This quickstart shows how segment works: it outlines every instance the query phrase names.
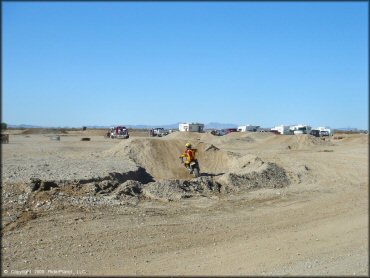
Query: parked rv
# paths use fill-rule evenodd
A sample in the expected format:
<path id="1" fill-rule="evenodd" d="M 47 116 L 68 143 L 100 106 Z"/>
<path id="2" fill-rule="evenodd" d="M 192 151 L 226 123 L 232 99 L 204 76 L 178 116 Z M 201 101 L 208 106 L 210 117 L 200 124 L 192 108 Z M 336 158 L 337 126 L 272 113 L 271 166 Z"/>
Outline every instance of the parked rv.
<path id="1" fill-rule="evenodd" d="M 286 125 L 279 125 L 281 126 L 277 126 L 273 128 L 271 128 L 271 131 L 276 132 L 274 133 L 284 135 L 288 135 L 292 134 L 291 129 L 290 131 L 290 126 Z"/>
<path id="2" fill-rule="evenodd" d="M 203 132 L 204 130 L 204 124 L 198 123 L 180 123 L 179 126 L 179 131 L 188 132 Z"/>
<path id="3" fill-rule="evenodd" d="M 310 134 L 311 129 L 312 128 L 308 125 L 299 124 L 299 125 L 292 126 L 290 127 L 290 131 L 294 133 L 293 134 L 297 135 L 300 134 Z"/>

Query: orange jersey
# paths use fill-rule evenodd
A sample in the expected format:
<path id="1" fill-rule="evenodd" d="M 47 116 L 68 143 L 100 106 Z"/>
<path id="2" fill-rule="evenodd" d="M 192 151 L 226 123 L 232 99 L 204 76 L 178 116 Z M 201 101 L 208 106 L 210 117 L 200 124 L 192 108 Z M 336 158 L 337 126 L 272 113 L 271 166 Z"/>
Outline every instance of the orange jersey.
<path id="1" fill-rule="evenodd" d="M 194 160 L 195 160 L 195 150 L 191 149 L 187 149 L 182 155 L 181 157 L 186 157 L 187 161 L 187 163 L 189 163 Z"/>

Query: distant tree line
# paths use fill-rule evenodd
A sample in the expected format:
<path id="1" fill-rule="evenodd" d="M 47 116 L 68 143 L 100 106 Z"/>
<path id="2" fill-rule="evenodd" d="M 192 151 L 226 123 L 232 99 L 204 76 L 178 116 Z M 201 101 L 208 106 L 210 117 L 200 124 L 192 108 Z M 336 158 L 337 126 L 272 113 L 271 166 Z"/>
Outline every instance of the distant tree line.
<path id="1" fill-rule="evenodd" d="M 7 124 L 2 122 L 1 125 L 1 130 L 6 130 L 7 128 Z"/>

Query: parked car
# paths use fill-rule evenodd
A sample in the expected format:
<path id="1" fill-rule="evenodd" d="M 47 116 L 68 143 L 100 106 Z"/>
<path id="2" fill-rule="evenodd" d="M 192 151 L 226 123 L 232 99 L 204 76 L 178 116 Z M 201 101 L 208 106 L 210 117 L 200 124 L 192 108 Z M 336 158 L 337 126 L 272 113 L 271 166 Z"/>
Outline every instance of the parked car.
<path id="1" fill-rule="evenodd" d="M 218 136 L 222 136 L 232 132 L 237 132 L 239 131 L 235 128 L 229 128 L 229 129 L 213 130 L 211 132 L 212 135 Z"/>
<path id="2" fill-rule="evenodd" d="M 323 136 L 329 136 L 330 135 L 328 131 L 320 131 L 320 135 Z"/>
<path id="3" fill-rule="evenodd" d="M 312 130 L 311 130 L 309 134 L 315 136 L 316 137 L 320 137 L 321 135 L 320 130 L 316 130 L 314 129 Z"/>
<path id="4" fill-rule="evenodd" d="M 228 128 L 227 130 L 226 128 L 226 133 L 224 134 L 227 134 L 233 132 L 238 132 L 237 128 Z"/>
<path id="5" fill-rule="evenodd" d="M 155 129 L 151 129 L 150 132 L 150 136 L 156 136 L 161 137 L 169 134 L 169 131 L 163 128 L 153 128 Z"/>
<path id="6" fill-rule="evenodd" d="M 211 135 L 220 136 L 224 134 L 221 134 L 221 130 L 213 130 L 209 133 L 213 134 Z"/>

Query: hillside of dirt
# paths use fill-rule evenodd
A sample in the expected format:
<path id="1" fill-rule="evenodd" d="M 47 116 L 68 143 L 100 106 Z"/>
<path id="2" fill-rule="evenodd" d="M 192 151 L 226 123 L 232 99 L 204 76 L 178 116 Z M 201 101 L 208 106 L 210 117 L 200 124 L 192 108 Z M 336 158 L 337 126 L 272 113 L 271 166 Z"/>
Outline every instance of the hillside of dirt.
<path id="1" fill-rule="evenodd" d="M 163 137 L 149 137 L 146 131 L 134 131 L 128 139 L 108 139 L 98 131 L 66 131 L 44 130 L 29 132 L 25 131 L 10 133 L 9 144 L 2 144 L 2 263 L 3 275 L 163 275 L 362 275 L 368 275 L 368 136 L 363 134 L 344 134 L 340 140 L 333 137 L 323 139 L 307 135 L 277 135 L 269 133 L 233 133 L 223 136 L 214 136 L 208 133 L 191 133 L 175 132 Z M 178 160 L 187 142 L 192 144 L 201 168 L 201 176 L 195 179 Z M 62 135 L 59 142 L 51 139 L 54 134 Z M 88 136 L 91 141 L 80 141 Z"/>

